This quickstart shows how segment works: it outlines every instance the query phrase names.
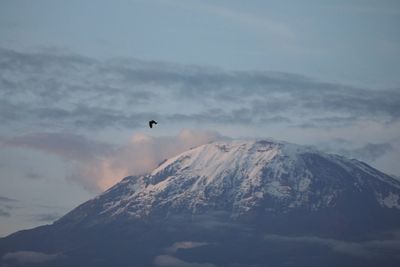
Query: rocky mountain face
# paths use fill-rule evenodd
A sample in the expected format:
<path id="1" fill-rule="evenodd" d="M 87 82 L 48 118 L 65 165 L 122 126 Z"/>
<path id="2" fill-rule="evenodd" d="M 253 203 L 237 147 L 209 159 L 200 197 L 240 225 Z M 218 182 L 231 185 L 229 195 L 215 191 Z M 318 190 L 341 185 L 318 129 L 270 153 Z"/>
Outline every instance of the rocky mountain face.
<path id="1" fill-rule="evenodd" d="M 6 238 L 0 239 L 0 254 L 3 266 L 24 265 L 53 266 L 322 266 L 400 266 L 400 182 L 360 161 L 320 152 L 311 148 L 270 140 L 236 140 L 215 142 L 194 148 L 164 162 L 149 174 L 142 176 L 129 176 L 102 194 L 78 207 L 51 225 L 44 226 L 31 230 L 18 232 Z"/>

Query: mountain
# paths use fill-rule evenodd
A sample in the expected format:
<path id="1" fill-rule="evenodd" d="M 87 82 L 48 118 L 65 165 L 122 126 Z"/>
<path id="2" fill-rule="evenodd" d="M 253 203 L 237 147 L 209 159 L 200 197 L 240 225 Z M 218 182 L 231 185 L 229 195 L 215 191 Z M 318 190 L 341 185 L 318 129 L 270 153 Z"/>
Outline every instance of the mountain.
<path id="1" fill-rule="evenodd" d="M 149 174 L 141 176 L 129 176 L 105 192 L 81 205 L 52 224 L 25 231 L 18 232 L 0 240 L 0 256 L 4 266 L 218 266 L 400 266 L 400 182 L 360 161 L 320 152 L 312 148 L 271 140 L 236 140 L 215 142 L 194 148 L 165 161 Z"/>

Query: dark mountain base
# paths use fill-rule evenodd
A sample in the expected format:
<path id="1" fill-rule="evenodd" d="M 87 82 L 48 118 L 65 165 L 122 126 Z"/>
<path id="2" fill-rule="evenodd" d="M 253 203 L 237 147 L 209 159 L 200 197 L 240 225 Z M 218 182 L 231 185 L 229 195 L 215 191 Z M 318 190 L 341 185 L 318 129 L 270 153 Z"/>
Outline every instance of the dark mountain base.
<path id="1" fill-rule="evenodd" d="M 335 211 L 325 213 L 308 213 L 307 216 L 295 214 L 274 217 L 270 215 L 252 222 L 246 221 L 233 221 L 226 218 L 223 212 L 194 216 L 170 216 L 166 219 L 152 218 L 146 221 L 135 221 L 120 219 L 116 222 L 92 226 L 83 224 L 59 223 L 26 231 L 22 231 L 0 240 L 0 252 L 3 266 L 121 266 L 190 266 L 202 267 L 217 266 L 363 266 L 399 266 L 400 239 L 395 240 L 395 231 L 372 231 L 368 225 L 353 224 L 351 220 L 346 222 L 347 228 L 342 226 L 335 229 L 325 229 L 335 226 L 336 222 L 323 226 L 323 222 L 333 218 Z M 32 251 L 58 256 L 39 262 L 20 261 L 15 257 L 5 256 L 17 251 Z"/>

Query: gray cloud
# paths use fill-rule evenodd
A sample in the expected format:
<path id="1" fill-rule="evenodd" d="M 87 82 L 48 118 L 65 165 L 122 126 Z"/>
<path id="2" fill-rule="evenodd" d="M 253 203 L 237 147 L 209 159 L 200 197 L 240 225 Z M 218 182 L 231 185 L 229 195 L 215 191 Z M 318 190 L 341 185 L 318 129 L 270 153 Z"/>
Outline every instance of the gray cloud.
<path id="1" fill-rule="evenodd" d="M 0 142 L 4 145 L 16 147 L 24 147 L 43 151 L 62 156 L 64 158 L 70 160 L 86 160 L 91 159 L 99 155 L 103 155 L 113 149 L 111 145 L 91 140 L 82 135 L 80 135 L 69 133 L 45 133 L 34 133 L 8 138 L 0 137 Z"/>
<path id="2" fill-rule="evenodd" d="M 25 176 L 26 178 L 34 180 L 41 179 L 44 177 L 38 173 L 30 171 L 26 173 Z"/>
<path id="3" fill-rule="evenodd" d="M 277 72 L 237 71 L 227 71 L 216 68 L 145 61 L 134 59 L 116 59 L 105 61 L 99 61 L 78 55 L 57 52 L 39 53 L 19 52 L 0 48 L 0 102 L 1 122 L 8 125 L 23 124 L 32 127 L 99 129 L 110 127 L 139 128 L 148 118 L 155 117 L 177 123 L 183 120 L 201 123 L 249 124 L 260 123 L 285 123 L 293 126 L 312 127 L 319 127 L 348 125 L 357 120 L 366 118 L 384 121 L 398 120 L 400 113 L 400 89 L 378 90 L 364 89 L 339 84 L 323 82 L 299 75 Z M 190 113 L 165 106 L 182 105 L 182 101 L 195 107 Z M 158 106 L 157 112 L 151 107 Z"/>
<path id="4" fill-rule="evenodd" d="M 190 262 L 184 261 L 173 256 L 169 255 L 159 255 L 154 259 L 154 263 L 156 266 L 175 267 L 215 267 L 215 265 L 210 263 L 204 263 Z"/>
<path id="5" fill-rule="evenodd" d="M 355 158 L 368 161 L 373 161 L 394 150 L 393 146 L 389 143 L 380 143 L 376 144 L 372 143 L 369 143 L 361 147 L 351 150 L 343 150 L 345 149 L 339 150 L 341 154 L 346 156 Z"/>
<path id="6" fill-rule="evenodd" d="M 305 123 L 303 123 L 295 125 L 296 127 L 305 128 L 316 128 L 320 127 L 329 128 L 334 128 L 344 126 L 350 126 L 359 119 L 358 116 L 328 116 L 324 117 L 311 118 Z"/>
<path id="7" fill-rule="evenodd" d="M 159 83 L 175 90 L 181 96 L 189 98 L 198 97 L 204 101 L 211 101 L 241 103 L 246 102 L 255 115 L 262 113 L 271 112 L 278 114 L 283 111 L 299 110 L 310 113 L 314 110 L 341 112 L 359 117 L 384 115 L 390 117 L 398 117 L 400 113 L 398 102 L 400 95 L 399 90 L 387 90 L 379 91 L 362 89 L 338 84 L 320 82 L 298 75 L 273 72 L 247 72 L 239 71 L 231 72 L 220 70 L 211 70 L 195 67 L 162 69 L 163 67 L 152 66 L 144 71 L 129 67 L 119 68 L 109 68 L 108 72 L 113 72 L 120 75 L 132 83 L 138 82 L 143 83 Z M 154 71 L 154 76 L 149 73 Z"/>
<path id="8" fill-rule="evenodd" d="M 170 254 L 176 253 L 179 249 L 190 249 L 207 245 L 209 244 L 206 242 L 185 241 L 184 241 L 180 242 L 176 242 L 169 247 L 164 250 Z"/>
<path id="9" fill-rule="evenodd" d="M 345 156 L 349 158 L 353 158 L 369 162 L 372 162 L 378 159 L 395 150 L 393 146 L 389 143 L 368 143 L 360 147 L 352 147 L 351 142 L 341 139 L 337 140 L 333 140 L 327 143 L 319 145 L 319 148 L 328 152 L 338 154 Z"/>
<path id="10" fill-rule="evenodd" d="M 44 213 L 40 214 L 37 214 L 33 216 L 33 220 L 40 222 L 46 222 L 44 223 L 52 222 L 56 220 L 61 217 L 61 214 L 57 213 Z"/>
<path id="11" fill-rule="evenodd" d="M 11 214 L 7 211 L 0 209 L 0 217 L 9 217 Z"/>
<path id="12" fill-rule="evenodd" d="M 154 263 L 156 266 L 175 267 L 215 267 L 215 265 L 210 263 L 187 262 L 173 256 L 169 255 L 159 255 L 154 259 Z"/>
<path id="13" fill-rule="evenodd" d="M 242 71 L 228 71 L 216 68 L 129 59 L 116 59 L 100 61 L 74 54 L 56 51 L 34 53 L 0 49 L 0 120 L 4 132 L 17 130 L 30 133 L 0 139 L 0 143 L 4 145 L 36 149 L 61 156 L 77 165 L 77 171 L 68 178 L 83 184 L 91 190 L 99 190 L 98 184 L 91 177 L 96 169 L 117 171 L 116 154 L 127 154 L 126 149 L 97 142 L 76 133 L 96 133 L 104 129 L 134 129 L 145 127 L 149 118 L 155 118 L 169 126 L 195 124 L 196 127 L 230 125 L 251 126 L 276 125 L 285 126 L 290 130 L 294 128 L 337 127 L 348 126 L 357 128 L 357 122 L 375 121 L 385 125 L 398 122 L 400 113 L 400 89 L 374 90 L 323 82 L 300 75 L 278 72 Z M 368 144 L 363 148 L 346 148 L 335 152 L 362 159 L 372 160 L 391 151 L 390 145 Z M 83 169 L 78 161 L 86 162 L 93 170 Z M 124 167 L 125 171 L 113 175 L 118 176 L 135 169 Z M 164 160 L 153 157 L 152 164 L 143 166 L 153 166 L 155 161 Z M 45 128 L 48 133 L 39 133 Z M 163 157 L 174 155 L 166 153 Z"/>
<path id="14" fill-rule="evenodd" d="M 130 175 L 138 175 L 146 173 L 154 169 L 162 161 L 178 154 L 193 147 L 224 138 L 218 132 L 184 129 L 176 136 L 168 136 L 154 137 L 139 133 L 133 135 L 130 141 L 124 144 L 116 145 L 112 145 L 90 139 L 85 136 L 71 133 L 33 133 L 11 137 L 0 137 L 0 144 L 12 147 L 22 147 L 41 151 L 56 155 L 70 163 L 74 170 L 67 178 L 72 181 L 82 185 L 88 190 L 98 192 L 104 190 L 117 182 L 124 177 Z"/>
<path id="15" fill-rule="evenodd" d="M 48 254 L 40 252 L 30 251 L 18 251 L 14 252 L 10 252 L 5 254 L 2 258 L 3 260 L 10 261 L 14 261 L 18 263 L 19 264 L 40 263 L 46 262 L 53 261 L 60 257 L 60 255 L 58 254 Z"/>
<path id="16" fill-rule="evenodd" d="M 332 239 L 328 238 L 324 238 L 313 236 L 292 236 L 270 235 L 264 235 L 265 240 L 284 242 L 291 242 L 289 243 L 297 242 L 302 243 L 315 244 L 325 246 L 336 252 L 346 254 L 357 257 L 365 258 L 388 257 L 397 257 L 400 252 L 400 239 L 371 240 L 362 242 L 356 242 Z"/>
<path id="17" fill-rule="evenodd" d="M 213 267 L 216 265 L 209 263 L 187 262 L 180 259 L 173 255 L 180 249 L 191 249 L 207 245 L 209 244 L 205 242 L 185 241 L 181 242 L 176 242 L 164 250 L 168 254 L 159 255 L 154 259 L 154 263 L 156 266 L 175 267 Z"/>
<path id="18" fill-rule="evenodd" d="M 0 202 L 17 202 L 18 200 L 11 198 L 6 197 L 4 196 L 0 196 Z"/>
<path id="19" fill-rule="evenodd" d="M 0 217 L 10 217 L 11 215 L 10 211 L 16 208 L 15 203 L 19 202 L 18 201 L 17 199 L 10 198 L 3 196 L 0 195 Z"/>

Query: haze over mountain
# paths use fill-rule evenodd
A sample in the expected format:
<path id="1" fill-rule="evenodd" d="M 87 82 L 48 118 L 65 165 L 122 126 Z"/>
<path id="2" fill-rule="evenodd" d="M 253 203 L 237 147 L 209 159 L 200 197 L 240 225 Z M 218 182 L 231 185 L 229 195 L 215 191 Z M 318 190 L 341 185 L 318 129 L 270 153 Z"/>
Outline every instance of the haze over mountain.
<path id="1" fill-rule="evenodd" d="M 398 266 L 400 249 L 399 227 L 400 223 L 400 181 L 377 170 L 360 161 L 322 152 L 315 149 L 288 143 L 265 139 L 261 140 L 245 140 L 219 141 L 195 147 L 163 162 L 149 174 L 138 176 L 128 176 L 105 192 L 79 206 L 52 224 L 25 231 L 18 232 L 0 240 L 0 251 L 1 263 L 6 266 L 224 266 Z"/>

